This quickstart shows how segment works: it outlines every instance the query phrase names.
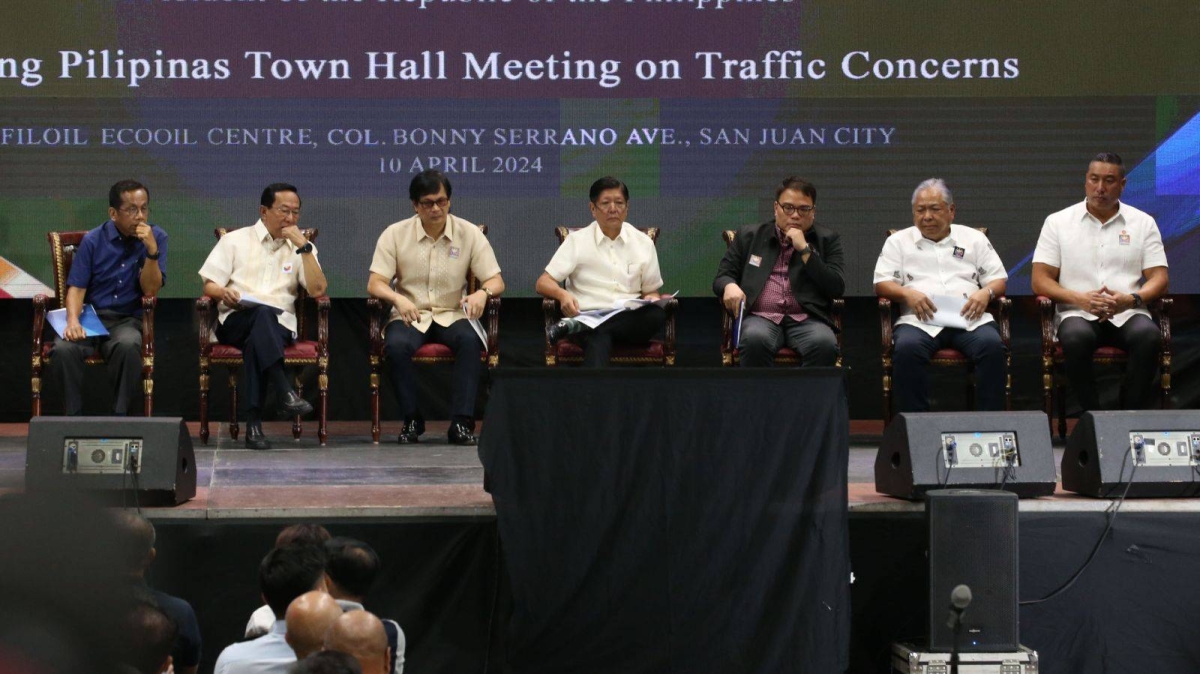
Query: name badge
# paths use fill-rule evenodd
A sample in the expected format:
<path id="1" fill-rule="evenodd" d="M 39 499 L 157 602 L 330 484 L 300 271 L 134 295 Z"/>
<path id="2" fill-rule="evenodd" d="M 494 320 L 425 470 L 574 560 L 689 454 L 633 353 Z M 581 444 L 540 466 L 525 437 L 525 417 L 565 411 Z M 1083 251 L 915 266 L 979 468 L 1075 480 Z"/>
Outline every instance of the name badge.
<path id="1" fill-rule="evenodd" d="M 963 259 L 965 255 L 965 248 L 956 246 L 953 250 L 953 257 L 959 259 Z"/>
<path id="2" fill-rule="evenodd" d="M 457 259 L 460 254 L 460 249 L 457 247 L 450 247 L 449 252 L 449 258 L 453 259 Z"/>
<path id="3" fill-rule="evenodd" d="M 290 274 L 293 272 L 294 266 L 293 262 L 284 262 L 282 266 L 282 273 L 286 274 Z"/>
<path id="4" fill-rule="evenodd" d="M 751 255 L 749 258 L 749 263 L 751 266 L 758 267 L 761 265 L 762 257 L 757 255 Z"/>
<path id="5" fill-rule="evenodd" d="M 1119 245 L 1130 245 L 1131 237 L 1126 231 L 1122 230 L 1119 234 Z"/>

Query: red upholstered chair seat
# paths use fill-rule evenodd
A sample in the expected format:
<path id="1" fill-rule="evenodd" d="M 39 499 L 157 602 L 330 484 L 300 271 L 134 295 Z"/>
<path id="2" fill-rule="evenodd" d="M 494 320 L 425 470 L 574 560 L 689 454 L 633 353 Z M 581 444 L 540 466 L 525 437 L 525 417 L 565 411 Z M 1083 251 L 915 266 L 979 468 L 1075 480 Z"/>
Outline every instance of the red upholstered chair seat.
<path id="1" fill-rule="evenodd" d="M 665 356 L 665 344 L 660 340 L 652 340 L 647 344 L 630 344 L 614 343 L 611 355 L 611 361 L 662 361 Z M 582 360 L 584 351 L 581 345 L 569 339 L 565 339 L 555 343 L 555 353 L 558 360 L 575 361 Z"/>
<path id="2" fill-rule="evenodd" d="M 422 361 L 451 362 L 454 360 L 454 353 L 450 346 L 438 343 L 426 343 L 417 349 L 413 357 L 414 361 Z M 481 348 L 480 353 L 481 360 L 486 360 L 488 355 L 487 350 Z"/>
<path id="3" fill-rule="evenodd" d="M 966 355 L 959 351 L 951 348 L 946 348 L 937 350 L 933 355 L 931 360 L 941 363 L 961 363 L 966 364 L 970 362 Z"/>
<path id="4" fill-rule="evenodd" d="M 1103 361 L 1122 360 L 1127 359 L 1128 355 L 1125 351 L 1119 348 L 1110 346 L 1104 346 L 1096 349 L 1093 354 L 1093 360 Z M 1061 344 L 1055 342 L 1054 359 L 1056 363 L 1062 363 L 1064 360 L 1063 352 Z"/>
<path id="5" fill-rule="evenodd" d="M 318 342 L 311 340 L 298 340 L 284 348 L 284 357 L 286 361 L 310 360 L 315 361 L 318 356 Z M 210 351 L 210 359 L 219 361 L 232 360 L 240 360 L 243 356 L 242 351 L 235 347 L 214 342 Z"/>

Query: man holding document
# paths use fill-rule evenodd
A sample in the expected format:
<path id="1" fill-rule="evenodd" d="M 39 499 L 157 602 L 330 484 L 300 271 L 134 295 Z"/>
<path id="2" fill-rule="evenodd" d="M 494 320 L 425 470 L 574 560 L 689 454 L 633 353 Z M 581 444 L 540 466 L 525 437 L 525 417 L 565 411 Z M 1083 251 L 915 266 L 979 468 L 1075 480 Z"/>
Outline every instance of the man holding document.
<path id="1" fill-rule="evenodd" d="M 952 224 L 955 211 L 952 193 L 941 179 L 933 178 L 919 184 L 912 196 L 913 226 L 888 237 L 874 271 L 876 294 L 904 307 L 894 330 L 894 369 L 899 412 L 929 411 L 927 363 L 939 348 L 954 348 L 973 360 L 977 375 L 976 387 L 979 410 L 992 411 L 1004 409 L 1005 348 L 993 318 L 986 310 L 990 300 L 1005 293 L 1007 276 L 1004 266 L 985 235 L 974 228 Z"/>
<path id="2" fill-rule="evenodd" d="M 501 295 L 505 287 L 494 251 L 479 227 L 450 213 L 452 187 L 446 176 L 438 170 L 427 170 L 413 177 L 408 191 L 415 215 L 390 225 L 379 237 L 371 264 L 367 292 L 393 306 L 385 331 L 386 351 L 392 381 L 405 423 L 397 441 L 401 444 L 417 443 L 426 426 L 418 408 L 413 354 L 427 342 L 448 345 L 455 353 L 448 441 L 455 445 L 475 445 L 474 413 L 477 390 L 484 367 L 480 354 L 486 343 L 476 329 L 489 299 Z M 468 274 L 480 280 L 478 290 L 464 296 Z"/>
<path id="3" fill-rule="evenodd" d="M 612 177 L 604 177 L 594 182 L 589 191 L 589 208 L 594 218 L 592 223 L 568 235 L 536 282 L 536 293 L 559 302 L 565 319 L 549 327 L 547 336 L 551 343 L 570 334 L 577 334 L 584 343 L 584 367 L 603 367 L 608 365 L 614 341 L 629 343 L 647 342 L 662 329 L 666 321 L 666 310 L 657 302 L 660 298 L 658 291 L 663 284 L 654 242 L 644 233 L 625 221 L 628 210 L 629 193 L 626 184 Z"/>
<path id="4" fill-rule="evenodd" d="M 265 399 L 267 381 L 273 383 L 279 396 L 281 412 L 287 416 L 310 414 L 313 407 L 296 393 L 288 379 L 283 360 L 285 346 L 296 339 L 297 320 L 294 309 L 298 288 L 303 286 L 311 296 L 323 296 L 328 284 L 317 259 L 317 250 L 298 227 L 301 204 L 296 187 L 283 183 L 273 183 L 264 189 L 260 198 L 260 218 L 254 225 L 229 232 L 219 240 L 199 272 L 204 281 L 204 294 L 219 302 L 218 326 L 215 332 L 217 341 L 243 350 L 245 389 L 248 402 L 246 448 L 269 449 L 271 445 L 262 431 L 261 412 Z"/>
<path id="5" fill-rule="evenodd" d="M 104 359 L 115 389 L 112 411 L 116 415 L 126 415 L 131 398 L 136 396 L 142 369 L 142 296 L 155 297 L 166 281 L 167 233 L 149 222 L 149 191 L 137 181 L 125 180 L 112 185 L 109 194 L 108 221 L 86 234 L 75 253 L 67 281 L 66 297 L 62 298 L 65 322 L 53 346 L 51 366 L 59 376 L 63 389 L 65 414 L 75 416 L 82 412 L 82 387 L 85 360 L 98 351 Z M 84 325 L 91 322 L 90 332 Z"/>
<path id="6" fill-rule="evenodd" d="M 787 177 L 775 188 L 774 220 L 742 228 L 737 232 L 719 265 L 713 288 L 726 310 L 740 322 L 738 348 L 740 365 L 746 367 L 772 366 L 778 350 L 785 345 L 800 354 L 802 366 L 833 366 L 837 358 L 837 342 L 832 319 L 832 300 L 843 297 L 845 286 L 843 275 L 844 254 L 839 233 L 815 223 L 816 188 L 801 178 Z"/>

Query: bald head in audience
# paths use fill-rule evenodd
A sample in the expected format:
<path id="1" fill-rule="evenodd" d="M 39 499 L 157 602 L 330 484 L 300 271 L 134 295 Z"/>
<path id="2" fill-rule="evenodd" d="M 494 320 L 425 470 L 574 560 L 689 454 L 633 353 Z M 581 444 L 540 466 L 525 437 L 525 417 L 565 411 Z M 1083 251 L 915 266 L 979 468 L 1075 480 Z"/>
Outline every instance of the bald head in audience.
<path id="1" fill-rule="evenodd" d="M 291 602 L 287 610 L 285 619 L 287 626 L 285 637 L 288 644 L 296 654 L 297 659 L 301 660 L 322 648 L 325 636 L 329 628 L 344 612 L 331 595 L 321 591 L 311 591 L 301 595 Z"/>
<path id="2" fill-rule="evenodd" d="M 353 656 L 360 664 L 364 674 L 388 674 L 390 658 L 390 651 L 384 626 L 380 619 L 372 613 L 362 610 L 344 613 L 333 624 L 326 636 L 324 646 L 326 650 L 342 652 Z"/>

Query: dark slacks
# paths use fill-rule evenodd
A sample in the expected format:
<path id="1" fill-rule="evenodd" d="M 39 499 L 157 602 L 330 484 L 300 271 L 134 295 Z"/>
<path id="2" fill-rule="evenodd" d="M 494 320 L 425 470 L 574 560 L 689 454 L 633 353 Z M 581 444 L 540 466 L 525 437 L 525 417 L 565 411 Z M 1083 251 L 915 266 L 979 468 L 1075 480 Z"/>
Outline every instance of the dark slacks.
<path id="1" fill-rule="evenodd" d="M 294 339 L 290 330 L 280 325 L 273 311 L 263 306 L 231 312 L 215 331 L 219 342 L 239 349 L 243 352 L 244 371 L 242 388 L 249 408 L 260 411 L 265 403 L 267 383 L 264 376 L 267 371 L 276 364 L 282 365 L 285 346 L 291 343 Z"/>
<path id="2" fill-rule="evenodd" d="M 982 325 L 972 331 L 954 328 L 945 328 L 934 338 L 919 328 L 909 325 L 897 325 L 894 330 L 894 386 L 899 412 L 923 412 L 929 410 L 929 377 L 927 365 L 936 351 L 943 348 L 954 348 L 972 360 L 975 366 L 977 408 L 982 411 L 1000 411 L 1004 409 L 1005 373 L 1006 350 L 995 322 Z"/>
<path id="3" fill-rule="evenodd" d="M 1151 318 L 1140 314 L 1133 316 L 1119 328 L 1110 322 L 1091 321 L 1075 316 L 1065 318 L 1058 327 L 1058 338 L 1063 348 L 1065 373 L 1084 411 L 1100 409 L 1092 359 L 1095 349 L 1104 346 L 1120 348 L 1128 354 L 1128 362 L 1124 380 L 1124 409 L 1146 409 L 1151 403 L 1153 386 L 1157 368 L 1157 356 L 1161 347 L 1161 337 L 1158 327 Z"/>
<path id="4" fill-rule="evenodd" d="M 392 382 L 402 413 L 406 419 L 416 416 L 418 410 L 415 367 L 412 359 L 418 348 L 426 343 L 439 343 L 450 347 L 455 355 L 452 378 L 451 416 L 473 418 L 477 391 L 484 367 L 481 357 L 483 345 L 477 334 L 466 319 L 459 319 L 446 328 L 433 322 L 425 333 L 400 321 L 392 321 L 386 328 L 386 351 Z"/>
<path id="5" fill-rule="evenodd" d="M 99 318 L 109 332 L 108 337 L 95 337 L 76 342 L 67 341 L 56 337 L 52 350 L 51 367 L 57 374 L 63 390 L 65 414 L 72 416 L 82 414 L 82 389 L 86 359 L 98 352 L 104 360 L 110 381 L 114 389 L 112 410 L 115 415 L 126 415 L 130 402 L 137 396 L 141 377 L 142 322 L 140 317 L 98 312 Z"/>
<path id="6" fill-rule="evenodd" d="M 631 311 L 622 312 L 593 329 L 585 330 L 577 335 L 584 343 L 583 365 L 587 367 L 604 367 L 608 365 L 614 343 L 642 343 L 647 342 L 663 329 L 666 321 L 665 309 L 659 305 L 650 304 Z"/>
<path id="7" fill-rule="evenodd" d="M 779 325 L 759 316 L 748 315 L 743 318 L 741 342 L 738 347 L 740 365 L 744 367 L 768 367 L 773 365 L 776 354 L 785 345 L 800 354 L 802 366 L 834 366 L 837 358 L 837 339 L 832 328 L 811 317 L 799 322 L 785 316 Z"/>

